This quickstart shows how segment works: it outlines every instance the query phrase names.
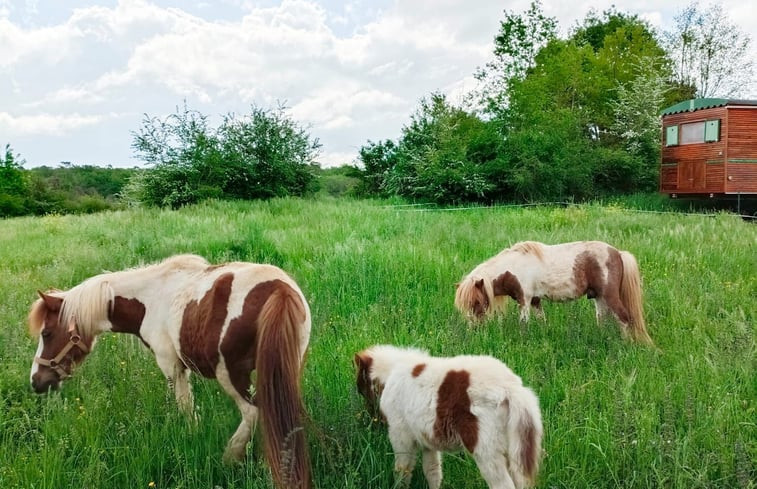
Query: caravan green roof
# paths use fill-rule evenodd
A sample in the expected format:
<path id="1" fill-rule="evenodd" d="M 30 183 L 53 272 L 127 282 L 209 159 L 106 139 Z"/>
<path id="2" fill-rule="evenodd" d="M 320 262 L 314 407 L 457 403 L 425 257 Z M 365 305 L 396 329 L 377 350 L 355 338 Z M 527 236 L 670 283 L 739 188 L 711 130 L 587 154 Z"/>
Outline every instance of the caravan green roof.
<path id="1" fill-rule="evenodd" d="M 748 105 L 757 106 L 757 100 L 739 100 L 719 98 L 699 98 L 685 101 L 676 104 L 662 110 L 661 115 L 667 115 L 685 112 L 690 112 L 702 109 L 725 106 L 726 105 Z"/>

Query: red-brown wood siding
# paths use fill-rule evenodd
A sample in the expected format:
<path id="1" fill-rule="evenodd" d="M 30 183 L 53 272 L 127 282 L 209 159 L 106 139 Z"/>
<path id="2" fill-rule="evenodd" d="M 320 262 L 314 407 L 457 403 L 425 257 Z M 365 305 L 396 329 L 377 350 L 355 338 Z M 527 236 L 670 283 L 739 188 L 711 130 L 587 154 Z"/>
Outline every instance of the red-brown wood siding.
<path id="1" fill-rule="evenodd" d="M 660 191 L 666 193 L 691 193 L 695 194 L 733 192 L 757 193 L 757 106 L 733 107 L 720 107 L 663 116 L 660 180 Z M 669 126 L 714 119 L 720 119 L 720 130 L 719 141 L 710 143 L 699 143 L 665 147 L 665 128 Z"/>
<path id="2" fill-rule="evenodd" d="M 660 180 L 661 190 L 664 192 L 668 191 L 673 192 L 677 191 L 678 181 L 678 172 L 677 165 L 663 165 L 661 169 L 661 175 Z"/>
<path id="3" fill-rule="evenodd" d="M 746 159 L 757 160 L 757 107 L 753 107 L 743 108 L 735 107 L 728 110 L 729 127 L 728 136 L 728 160 L 741 159 Z"/>
<path id="4" fill-rule="evenodd" d="M 731 180 L 727 180 L 726 192 L 739 193 L 737 192 L 748 193 L 757 193 L 757 162 L 753 163 L 737 163 L 729 162 L 728 167 L 728 176 Z"/>

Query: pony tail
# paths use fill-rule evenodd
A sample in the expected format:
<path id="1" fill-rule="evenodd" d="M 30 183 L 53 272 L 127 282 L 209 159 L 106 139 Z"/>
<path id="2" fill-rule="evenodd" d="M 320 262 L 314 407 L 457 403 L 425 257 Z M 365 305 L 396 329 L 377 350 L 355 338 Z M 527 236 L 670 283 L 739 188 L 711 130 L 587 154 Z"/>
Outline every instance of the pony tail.
<path id="1" fill-rule="evenodd" d="M 531 389 L 521 386 L 508 390 L 508 396 L 503 403 L 507 410 L 507 423 L 508 463 L 511 475 L 516 482 L 516 487 L 530 487 L 534 485 L 538 471 L 541 457 L 541 445 L 543 434 L 543 429 L 538 398 Z"/>
<path id="2" fill-rule="evenodd" d="M 633 255 L 626 251 L 620 251 L 621 258 L 623 266 L 623 272 L 620 287 L 620 298 L 630 317 L 630 322 L 629 326 L 631 335 L 637 341 L 651 346 L 655 345 L 646 330 L 643 311 L 643 301 L 640 272 L 637 261 Z"/>
<path id="3" fill-rule="evenodd" d="M 263 426 L 265 453 L 276 487 L 284 489 L 308 489 L 312 488 L 309 456 L 303 424 L 304 409 L 300 385 L 302 352 L 300 351 L 302 323 L 308 318 L 301 298 L 293 288 L 285 284 L 276 288 L 262 308 L 258 320 L 260 327 L 256 360 L 257 382 L 256 403 L 261 410 L 261 422 Z"/>

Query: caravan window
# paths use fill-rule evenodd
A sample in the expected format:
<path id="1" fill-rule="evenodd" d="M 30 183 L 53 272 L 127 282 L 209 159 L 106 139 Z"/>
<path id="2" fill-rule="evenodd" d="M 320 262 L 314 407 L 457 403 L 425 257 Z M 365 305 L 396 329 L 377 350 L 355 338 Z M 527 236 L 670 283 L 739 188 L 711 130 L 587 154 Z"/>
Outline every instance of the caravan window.
<path id="1" fill-rule="evenodd" d="M 686 144 L 703 143 L 705 140 L 705 122 L 702 121 L 684 124 L 681 124 L 681 131 L 680 144 Z"/>

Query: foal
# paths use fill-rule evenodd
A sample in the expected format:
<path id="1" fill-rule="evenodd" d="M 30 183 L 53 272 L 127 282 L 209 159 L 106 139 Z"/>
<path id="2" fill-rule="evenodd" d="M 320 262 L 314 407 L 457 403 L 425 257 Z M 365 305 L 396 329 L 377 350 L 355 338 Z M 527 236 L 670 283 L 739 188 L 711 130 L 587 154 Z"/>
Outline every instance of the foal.
<path id="1" fill-rule="evenodd" d="M 422 451 L 423 471 L 430 489 L 439 489 L 442 479 L 441 452 L 464 449 L 471 453 L 490 489 L 521 489 L 533 485 L 538 469 L 543 431 L 538 399 L 532 390 L 523 386 L 521 379 L 499 360 L 489 356 L 462 356 L 443 358 L 433 357 L 421 350 L 377 344 L 355 355 L 355 362 L 358 368 L 357 387 L 370 406 L 375 408 L 377 401 L 388 426 L 390 439 L 395 455 L 395 471 L 405 485 L 409 484 L 418 448 Z"/>

